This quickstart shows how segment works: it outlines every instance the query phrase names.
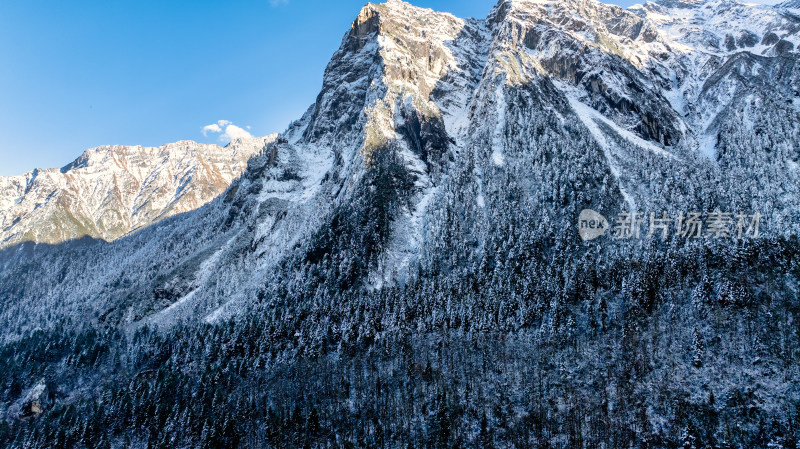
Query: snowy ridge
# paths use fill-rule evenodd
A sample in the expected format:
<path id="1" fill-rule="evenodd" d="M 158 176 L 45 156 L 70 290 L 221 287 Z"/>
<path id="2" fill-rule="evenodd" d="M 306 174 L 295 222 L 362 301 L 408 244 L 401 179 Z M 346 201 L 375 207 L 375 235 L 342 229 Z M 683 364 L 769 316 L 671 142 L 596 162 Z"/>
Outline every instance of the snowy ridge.
<path id="1" fill-rule="evenodd" d="M 107 240 L 113 240 L 173 215 L 198 208 L 220 194 L 246 169 L 248 160 L 278 135 L 265 138 L 237 140 L 225 147 L 183 141 L 154 148 L 115 146 L 106 146 L 87 150 L 81 157 L 62 169 L 36 170 L 21 176 L 0 178 L 0 247 L 27 241 L 53 244 L 86 236 Z"/>

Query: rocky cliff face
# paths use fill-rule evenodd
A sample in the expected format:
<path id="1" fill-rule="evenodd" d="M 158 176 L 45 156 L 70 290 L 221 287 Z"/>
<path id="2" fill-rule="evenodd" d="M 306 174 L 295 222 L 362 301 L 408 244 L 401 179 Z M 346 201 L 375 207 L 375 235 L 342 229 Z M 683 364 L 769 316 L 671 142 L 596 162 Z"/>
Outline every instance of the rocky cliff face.
<path id="1" fill-rule="evenodd" d="M 89 237 L 111 241 L 171 216 L 196 209 L 223 193 L 233 181 L 243 173 L 249 160 L 277 136 L 237 140 L 224 148 L 217 146 L 184 141 L 153 148 L 118 146 L 104 146 L 88 150 L 75 161 L 61 169 L 35 170 L 24 175 L 0 178 L 0 248 L 27 241 L 54 244 L 83 237 Z"/>
<path id="2" fill-rule="evenodd" d="M 89 269 L 73 263 L 48 292 L 6 286 L 6 295 L 26 303 L 39 295 L 75 298 L 74 306 L 97 308 L 95 314 L 127 315 L 134 322 L 158 311 L 157 321 L 186 313 L 211 320 L 238 310 L 240 302 L 258 295 L 263 277 L 290 262 L 333 265 L 342 287 L 394 285 L 424 267 L 452 271 L 486 257 L 487 245 L 509 221 L 526 220 L 534 237 L 558 235 L 574 243 L 576 233 L 571 232 L 581 208 L 597 208 L 611 218 L 623 210 L 682 212 L 692 210 L 764 213 L 763 235 L 786 236 L 796 233 L 799 206 L 798 136 L 800 125 L 796 44 L 800 23 L 787 6 L 767 7 L 720 1 L 647 3 L 627 10 L 590 0 L 548 1 L 500 1 L 485 20 L 461 19 L 393 0 L 364 7 L 329 63 L 317 102 L 280 137 L 233 144 L 226 149 L 180 143 L 154 150 L 111 148 L 94 149 L 62 171 L 46 171 L 4 180 L 4 241 L 61 241 L 83 235 L 112 239 L 172 214 L 192 209 L 218 194 L 243 169 L 246 158 L 266 144 L 266 148 L 219 201 L 118 243 L 92 249 L 93 256 L 117 261 Z M 58 253 L 42 253 L 23 263 L 8 255 L 3 276 L 61 271 Z M 103 307 L 88 299 L 101 294 L 111 302 Z M 115 297 L 140 299 L 120 308 Z"/>
<path id="3" fill-rule="evenodd" d="M 659 447 L 767 446 L 789 434 L 796 414 L 800 337 L 796 331 L 800 205 L 800 75 L 797 50 L 800 21 L 792 2 L 770 8 L 731 1 L 662 1 L 625 9 L 589 0 L 501 0 L 484 20 L 462 19 L 392 0 L 363 7 L 326 69 L 320 94 L 306 113 L 251 160 L 246 171 L 217 200 L 113 242 L 76 242 L 55 246 L 22 244 L 0 252 L 0 337 L 8 343 L 58 330 L 61 323 L 133 334 L 145 327 L 162 329 L 165 335 L 139 332 L 140 346 L 112 341 L 110 354 L 137 354 L 106 366 L 125 366 L 134 382 L 143 371 L 162 379 L 195 379 L 204 366 L 204 379 L 224 377 L 238 402 L 252 401 L 257 390 L 267 396 L 253 408 L 308 411 L 315 406 L 297 399 L 297 383 L 323 398 L 359 384 L 366 397 L 335 397 L 320 407 L 337 435 L 366 434 L 355 446 L 390 447 L 370 439 L 385 433 L 358 417 L 378 415 L 397 425 L 391 438 L 425 447 L 498 447 L 556 446 Z M 575 225 L 583 209 L 596 209 L 612 221 L 622 212 L 762 214 L 761 239 L 719 239 L 680 237 L 674 222 L 667 238 L 642 239 L 581 241 Z M 433 396 L 434 402 L 393 403 L 385 397 Z M 306 380 L 291 373 L 299 360 L 316 367 Z M 473 393 L 447 390 L 467 378 Z M 481 444 L 474 442 L 477 427 L 490 429 Z M 277 429 L 301 421 L 275 418 Z M 399 394 L 399 385 L 415 386 L 414 394 Z M 288 382 L 272 377 L 286 366 Z M 149 383 L 140 397 L 161 390 Z M 383 368 L 362 368 L 365 359 Z M 293 447 L 299 439 L 272 446 Z"/>

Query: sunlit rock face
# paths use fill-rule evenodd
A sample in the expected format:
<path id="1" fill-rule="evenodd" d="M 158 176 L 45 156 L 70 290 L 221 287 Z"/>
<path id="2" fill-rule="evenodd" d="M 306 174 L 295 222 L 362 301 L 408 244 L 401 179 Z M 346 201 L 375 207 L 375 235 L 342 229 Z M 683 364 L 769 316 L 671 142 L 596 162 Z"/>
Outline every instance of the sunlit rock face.
<path id="1" fill-rule="evenodd" d="M 88 150 L 75 161 L 60 169 L 35 170 L 24 175 L 0 178 L 0 247 L 28 241 L 53 244 L 83 237 L 89 237 L 111 241 L 171 216 L 196 209 L 223 193 L 245 170 L 249 159 L 263 149 L 275 136 L 265 138 L 239 139 L 224 147 L 187 141 L 183 141 L 154 148 L 135 146 L 104 146 Z"/>

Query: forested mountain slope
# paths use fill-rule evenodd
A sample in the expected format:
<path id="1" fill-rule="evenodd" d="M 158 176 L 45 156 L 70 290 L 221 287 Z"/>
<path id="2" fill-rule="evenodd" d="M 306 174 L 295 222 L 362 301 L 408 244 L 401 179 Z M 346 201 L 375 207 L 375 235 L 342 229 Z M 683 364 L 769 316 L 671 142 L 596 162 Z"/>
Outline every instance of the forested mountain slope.
<path id="1" fill-rule="evenodd" d="M 252 159 L 242 177 L 213 202 L 111 243 L 83 240 L 54 246 L 21 244 L 0 252 L 2 371 L 10 373 L 1 400 L 8 425 L 0 435 L 9 446 L 206 447 L 796 447 L 800 414 L 800 363 L 798 223 L 800 212 L 800 72 L 797 63 L 800 20 L 790 3 L 767 8 L 730 1 L 663 1 L 625 9 L 589 0 L 500 1 L 484 20 L 462 19 L 392 0 L 363 8 L 326 69 L 319 97 L 306 113 Z M 584 242 L 577 231 L 583 209 L 599 210 L 614 226 L 625 213 L 641 212 L 641 231 Z M 708 223 L 729 213 L 726 234 L 713 227 L 687 231 L 693 213 Z M 669 217 L 665 233 L 648 233 L 652 213 Z"/>

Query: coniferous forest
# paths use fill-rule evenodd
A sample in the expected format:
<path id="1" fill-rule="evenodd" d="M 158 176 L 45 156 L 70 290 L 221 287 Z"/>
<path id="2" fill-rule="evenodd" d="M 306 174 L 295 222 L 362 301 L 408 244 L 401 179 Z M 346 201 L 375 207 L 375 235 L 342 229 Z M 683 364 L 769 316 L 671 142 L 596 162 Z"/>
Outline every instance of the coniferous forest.
<path id="1" fill-rule="evenodd" d="M 313 105 L 283 133 L 204 149 L 250 159 L 238 178 L 223 159 L 215 167 L 191 155 L 202 144 L 169 144 L 156 162 L 117 164 L 123 146 L 92 150 L 68 166 L 0 180 L 0 448 L 283 448 L 800 449 L 800 84 L 800 5 L 794 0 L 770 7 L 729 0 L 660 0 L 625 9 L 591 0 L 498 1 L 485 19 L 463 19 L 391 0 L 363 7 L 325 70 L 321 91 Z M 121 181 L 150 170 L 135 189 Z M 136 197 L 134 212 L 120 204 L 125 195 Z M 584 240 L 589 222 L 598 236 Z"/>
<path id="2" fill-rule="evenodd" d="M 797 281 L 800 270 L 797 239 L 762 242 L 753 245 L 648 248 L 643 258 L 598 266 L 587 262 L 562 271 L 554 269 L 559 253 L 529 257 L 544 249 L 508 247 L 466 271 L 447 274 L 423 273 L 410 285 L 373 292 L 352 289 L 340 294 L 336 273 L 324 273 L 302 286 L 287 280 L 264 290 L 251 314 L 216 325 L 188 324 L 161 331 L 144 327 L 128 334 L 111 327 L 69 326 L 38 332 L 2 347 L 3 402 L 13 400 L 32 379 L 43 379 L 49 390 L 40 400 L 56 404 L 34 419 L 23 419 L 2 425 L 0 440 L 7 447 L 565 447 L 795 447 L 799 440 L 800 328 L 794 318 L 800 311 L 795 292 L 764 294 Z M 776 265 L 785 268 L 784 276 L 774 276 Z"/>

